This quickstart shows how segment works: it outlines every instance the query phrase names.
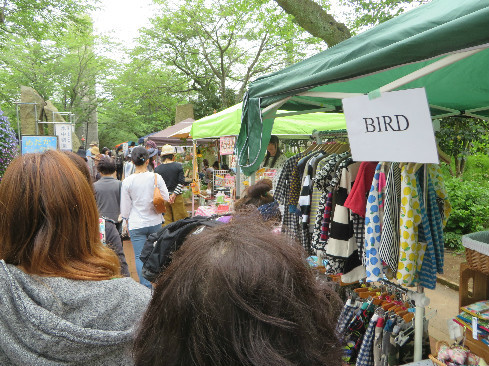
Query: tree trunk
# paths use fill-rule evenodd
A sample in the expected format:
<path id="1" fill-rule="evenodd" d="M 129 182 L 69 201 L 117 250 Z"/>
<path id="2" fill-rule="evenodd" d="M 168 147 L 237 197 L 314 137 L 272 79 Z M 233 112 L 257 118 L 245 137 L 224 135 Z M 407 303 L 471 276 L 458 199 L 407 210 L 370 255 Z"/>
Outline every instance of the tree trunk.
<path id="1" fill-rule="evenodd" d="M 349 30 L 343 23 L 339 23 L 318 4 L 312 0 L 275 0 L 287 13 L 293 15 L 297 23 L 305 30 L 314 36 L 323 39 L 329 47 L 351 37 L 351 34 Z"/>

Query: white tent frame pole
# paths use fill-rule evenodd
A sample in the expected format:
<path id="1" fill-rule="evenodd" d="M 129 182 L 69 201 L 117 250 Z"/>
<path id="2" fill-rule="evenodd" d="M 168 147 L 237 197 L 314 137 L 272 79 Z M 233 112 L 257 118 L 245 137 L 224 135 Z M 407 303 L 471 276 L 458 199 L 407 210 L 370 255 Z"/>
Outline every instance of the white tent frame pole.
<path id="1" fill-rule="evenodd" d="M 484 47 L 483 49 L 479 49 L 467 51 L 449 55 L 435 62 L 415 71 L 379 88 L 380 92 L 386 92 L 391 91 L 420 78 L 459 61 L 463 59 L 473 55 L 485 49 Z"/>

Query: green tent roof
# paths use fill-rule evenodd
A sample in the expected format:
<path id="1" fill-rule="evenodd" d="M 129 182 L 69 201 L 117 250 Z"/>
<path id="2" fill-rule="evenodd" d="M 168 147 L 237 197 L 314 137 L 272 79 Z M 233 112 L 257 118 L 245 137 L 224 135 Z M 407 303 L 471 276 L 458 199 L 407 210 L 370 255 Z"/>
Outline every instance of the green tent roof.
<path id="1" fill-rule="evenodd" d="M 346 122 L 343 114 L 333 113 L 329 114 L 316 112 L 316 113 L 286 116 L 278 117 L 271 134 L 293 138 L 307 136 L 312 134 L 314 130 L 323 131 L 346 129 Z M 190 134 L 193 139 L 213 138 L 223 136 L 230 136 L 239 134 L 241 123 L 241 102 L 222 111 L 193 122 Z"/>
<path id="2" fill-rule="evenodd" d="M 237 145 L 239 152 L 239 163 L 246 174 L 250 174 L 257 169 L 265 154 L 277 109 L 299 111 L 332 109 L 341 110 L 341 98 L 368 93 L 376 90 L 389 91 L 420 87 L 425 87 L 432 116 L 460 115 L 489 117 L 489 2 L 477 0 L 434 0 L 347 40 L 310 58 L 277 72 L 264 76 L 251 83 L 243 105 L 243 118 Z"/>

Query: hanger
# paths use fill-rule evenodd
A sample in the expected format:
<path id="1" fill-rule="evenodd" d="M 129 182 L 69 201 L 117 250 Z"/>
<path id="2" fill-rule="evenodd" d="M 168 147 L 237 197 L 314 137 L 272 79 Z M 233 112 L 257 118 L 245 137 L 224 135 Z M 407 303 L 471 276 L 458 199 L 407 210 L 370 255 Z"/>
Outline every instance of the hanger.
<path id="1" fill-rule="evenodd" d="M 306 150 L 304 150 L 303 154 L 308 154 L 314 150 L 318 145 L 316 142 L 313 142 L 311 145 L 306 148 Z"/>

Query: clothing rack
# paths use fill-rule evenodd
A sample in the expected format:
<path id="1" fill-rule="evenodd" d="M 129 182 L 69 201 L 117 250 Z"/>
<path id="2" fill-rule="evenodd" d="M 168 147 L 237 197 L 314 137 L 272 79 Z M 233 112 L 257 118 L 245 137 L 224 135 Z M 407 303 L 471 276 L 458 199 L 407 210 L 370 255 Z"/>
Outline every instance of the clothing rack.
<path id="1" fill-rule="evenodd" d="M 324 138 L 329 138 L 348 137 L 347 130 L 345 129 L 340 129 L 342 130 L 321 131 L 314 130 L 312 134 L 311 135 L 311 139 L 315 140 L 317 142 L 316 143 L 320 144 Z"/>

